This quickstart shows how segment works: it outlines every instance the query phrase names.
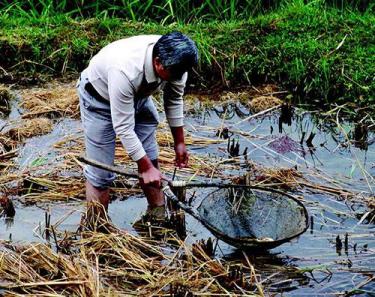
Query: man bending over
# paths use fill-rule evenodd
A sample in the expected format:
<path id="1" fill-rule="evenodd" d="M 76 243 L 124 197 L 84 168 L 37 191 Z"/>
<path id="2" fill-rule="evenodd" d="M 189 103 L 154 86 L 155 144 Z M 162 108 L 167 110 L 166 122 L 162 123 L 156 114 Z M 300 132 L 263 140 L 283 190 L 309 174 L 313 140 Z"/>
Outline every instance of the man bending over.
<path id="1" fill-rule="evenodd" d="M 148 201 L 150 211 L 157 208 L 164 209 L 164 198 L 160 188 L 162 175 L 158 165 L 158 148 L 156 138 L 156 130 L 158 123 L 158 114 L 151 96 L 155 92 L 163 90 L 164 109 L 174 139 L 175 161 L 178 167 L 186 167 L 188 162 L 188 155 L 184 141 L 183 120 L 183 95 L 188 71 L 198 63 L 198 53 L 195 43 L 188 37 L 178 32 L 162 35 L 141 35 L 116 41 L 106 46 L 95 55 L 91 60 L 88 67 L 82 72 L 77 86 L 80 100 L 81 117 L 85 138 L 86 156 L 91 159 L 109 165 L 113 165 L 115 153 L 115 139 L 117 134 L 130 158 L 137 163 L 141 186 Z M 84 174 L 86 178 L 86 200 L 100 202 L 107 210 L 109 202 L 109 187 L 115 178 L 114 173 L 88 165 L 84 169 Z"/>

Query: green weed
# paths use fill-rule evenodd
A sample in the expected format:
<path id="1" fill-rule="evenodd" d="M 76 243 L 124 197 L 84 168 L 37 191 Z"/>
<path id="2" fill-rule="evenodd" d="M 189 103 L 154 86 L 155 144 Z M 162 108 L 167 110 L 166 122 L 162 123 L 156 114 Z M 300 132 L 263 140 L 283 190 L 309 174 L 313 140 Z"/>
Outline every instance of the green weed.
<path id="1" fill-rule="evenodd" d="M 84 17 L 119 17 L 134 21 L 156 21 L 164 24 L 176 22 L 182 22 L 187 23 L 195 21 L 229 20 L 248 19 L 256 15 L 292 5 L 296 6 L 309 5 L 317 5 L 331 7 L 335 7 L 343 11 L 350 9 L 357 9 L 361 11 L 371 10 L 374 5 L 368 0 L 351 0 L 347 1 L 339 0 L 311 0 L 307 1 L 297 0 L 203 0 L 199 1 L 179 0 L 147 0 L 143 1 L 133 0 L 116 0 L 112 1 L 100 0 L 93 1 L 83 0 L 68 1 L 64 0 L 60 1 L 56 0 L 20 0 L 16 1 L 0 1 L 0 10 L 11 10 L 19 16 L 34 18 L 40 18 L 51 17 L 63 13 L 75 17 L 79 16 Z"/>
<path id="2" fill-rule="evenodd" d="M 102 47 L 114 40 L 138 34 L 163 34 L 176 29 L 191 36 L 197 43 L 200 53 L 200 64 L 197 73 L 192 74 L 190 79 L 197 88 L 209 88 L 218 84 L 228 87 L 262 83 L 267 82 L 276 83 L 292 91 L 296 97 L 306 101 L 310 98 L 317 99 L 326 103 L 351 101 L 361 104 L 373 104 L 375 91 L 375 42 L 375 19 L 370 3 L 365 12 L 350 10 L 346 4 L 338 9 L 328 7 L 327 1 L 308 1 L 307 5 L 304 0 L 271 1 L 275 5 L 266 5 L 264 1 L 232 1 L 207 0 L 198 5 L 193 1 L 182 0 L 174 1 L 159 1 L 157 6 L 152 0 L 142 1 L 117 1 L 111 9 L 127 5 L 126 13 L 132 15 L 127 19 L 111 17 L 112 10 L 102 8 L 109 3 L 101 1 L 90 2 L 82 0 L 80 6 L 68 1 L 51 7 L 52 0 L 45 0 L 33 5 L 30 14 L 27 10 L 26 4 L 19 1 L 6 5 L 2 2 L 4 8 L 0 10 L 0 50 L 2 50 L 0 79 L 5 80 L 44 75 L 75 74 L 85 68 L 90 58 Z M 88 8 L 96 18 L 72 18 L 75 14 L 86 15 Z M 133 20 L 146 20 L 152 14 L 162 22 L 138 22 Z M 260 10 L 269 12 L 251 17 Z M 56 14 L 57 11 L 67 11 L 71 14 Z M 181 21 L 171 22 L 179 19 L 187 20 L 188 25 Z M 196 21 L 199 15 L 205 21 Z M 244 11 L 251 6 L 253 11 Z M 222 22 L 216 19 L 229 19 Z M 197 16 L 193 16 L 193 12 L 197 12 Z M 331 2 L 336 6 L 340 4 Z"/>

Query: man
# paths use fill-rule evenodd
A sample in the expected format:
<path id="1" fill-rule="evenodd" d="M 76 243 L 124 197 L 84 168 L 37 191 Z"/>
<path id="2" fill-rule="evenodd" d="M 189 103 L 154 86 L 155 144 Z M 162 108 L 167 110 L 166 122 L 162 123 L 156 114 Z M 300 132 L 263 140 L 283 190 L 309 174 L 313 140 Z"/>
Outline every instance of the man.
<path id="1" fill-rule="evenodd" d="M 116 41 L 108 45 L 92 58 L 88 66 L 81 74 L 80 81 L 77 86 L 80 100 L 81 116 L 85 137 L 86 154 L 88 158 L 110 165 L 114 164 L 115 139 L 117 134 L 131 159 L 137 163 L 140 177 L 140 184 L 148 201 L 150 213 L 154 210 L 160 215 L 160 210 L 164 211 L 164 198 L 160 188 L 162 176 L 158 164 L 158 149 L 156 139 L 156 128 L 158 124 L 158 114 L 150 95 L 162 89 L 166 116 L 174 139 L 175 161 L 177 167 L 186 167 L 188 162 L 188 155 L 184 141 L 183 120 L 183 101 L 182 97 L 187 78 L 187 71 L 197 64 L 198 54 L 195 43 L 188 37 L 178 32 L 174 32 L 162 36 L 158 35 L 142 35 Z M 86 178 L 86 200 L 100 202 L 107 210 L 109 202 L 109 187 L 115 178 L 113 173 L 87 165 L 83 171 Z"/>

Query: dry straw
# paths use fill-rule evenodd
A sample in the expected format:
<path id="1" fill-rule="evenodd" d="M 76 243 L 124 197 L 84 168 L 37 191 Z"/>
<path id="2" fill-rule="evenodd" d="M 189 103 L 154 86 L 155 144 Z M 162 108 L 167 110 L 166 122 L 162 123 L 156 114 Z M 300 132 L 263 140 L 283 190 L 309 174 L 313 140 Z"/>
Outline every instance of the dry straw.
<path id="1" fill-rule="evenodd" d="M 8 136 L 9 135 L 0 134 L 0 155 L 2 156 L 1 159 L 8 158 L 10 152 L 16 149 L 18 142 L 15 141 Z M 12 157 L 11 155 L 10 157 Z M 13 155 L 14 157 L 14 154 Z"/>
<path id="2" fill-rule="evenodd" d="M 57 240 L 57 248 L 65 253 L 59 252 L 44 244 L 34 244 L 23 246 L 12 245 L 4 243 L 0 253 L 0 276 L 3 281 L 0 285 L 9 295 L 24 294 L 35 294 L 60 296 L 64 295 L 87 296 L 160 296 L 227 295 L 245 294 L 249 296 L 263 296 L 263 288 L 259 281 L 253 266 L 249 262 L 239 267 L 212 258 L 207 255 L 201 243 L 194 246 L 193 250 L 180 241 L 177 247 L 172 247 L 151 239 L 142 238 L 120 230 L 111 224 L 105 216 L 93 216 L 94 213 L 102 213 L 99 205 L 91 204 L 88 208 L 88 212 L 83 216 L 82 225 L 76 233 L 69 235 L 65 233 L 61 240 Z"/>
<path id="3" fill-rule="evenodd" d="M 10 129 L 4 134 L 9 137 L 13 140 L 18 142 L 22 142 L 27 138 L 29 138 L 46 134 L 52 131 L 53 125 L 51 120 L 47 118 L 36 118 L 32 119 L 26 119 L 21 121 L 17 126 Z"/>
<path id="4" fill-rule="evenodd" d="M 55 117 L 65 116 L 66 117 L 79 117 L 79 102 L 76 90 L 71 84 L 67 85 L 58 85 L 46 90 L 42 88 L 40 89 L 27 90 L 22 93 L 22 100 L 21 107 L 28 111 L 23 116 L 23 118 L 32 118 L 40 116 Z"/>
<path id="5" fill-rule="evenodd" d="M 252 111 L 256 113 L 260 112 L 261 111 L 269 109 L 273 107 L 281 105 L 283 102 L 282 100 L 274 96 L 256 96 L 258 97 L 254 97 L 249 103 L 249 106 Z"/>

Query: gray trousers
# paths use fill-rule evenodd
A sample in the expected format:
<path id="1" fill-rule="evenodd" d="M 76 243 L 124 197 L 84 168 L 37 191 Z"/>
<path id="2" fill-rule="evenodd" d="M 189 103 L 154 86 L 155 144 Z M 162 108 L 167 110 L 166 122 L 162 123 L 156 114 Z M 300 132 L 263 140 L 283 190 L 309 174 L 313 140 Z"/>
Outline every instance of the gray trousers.
<path id="1" fill-rule="evenodd" d="M 109 102 L 98 100 L 89 94 L 84 87 L 88 80 L 86 72 L 83 71 L 77 85 L 77 91 L 79 96 L 81 117 L 85 139 L 85 148 L 87 157 L 105 164 L 110 165 L 114 164 L 116 134 L 113 127 Z M 145 150 L 148 157 L 152 160 L 158 159 L 158 147 L 156 139 L 156 129 L 159 122 L 158 113 L 151 97 L 147 97 L 135 101 L 134 105 L 135 109 L 135 126 L 134 130 L 141 142 Z M 87 180 L 94 186 L 100 188 L 108 188 L 115 179 L 115 174 L 111 172 L 88 165 L 84 169 L 84 174 Z M 141 116 L 146 114 L 146 118 Z"/>

